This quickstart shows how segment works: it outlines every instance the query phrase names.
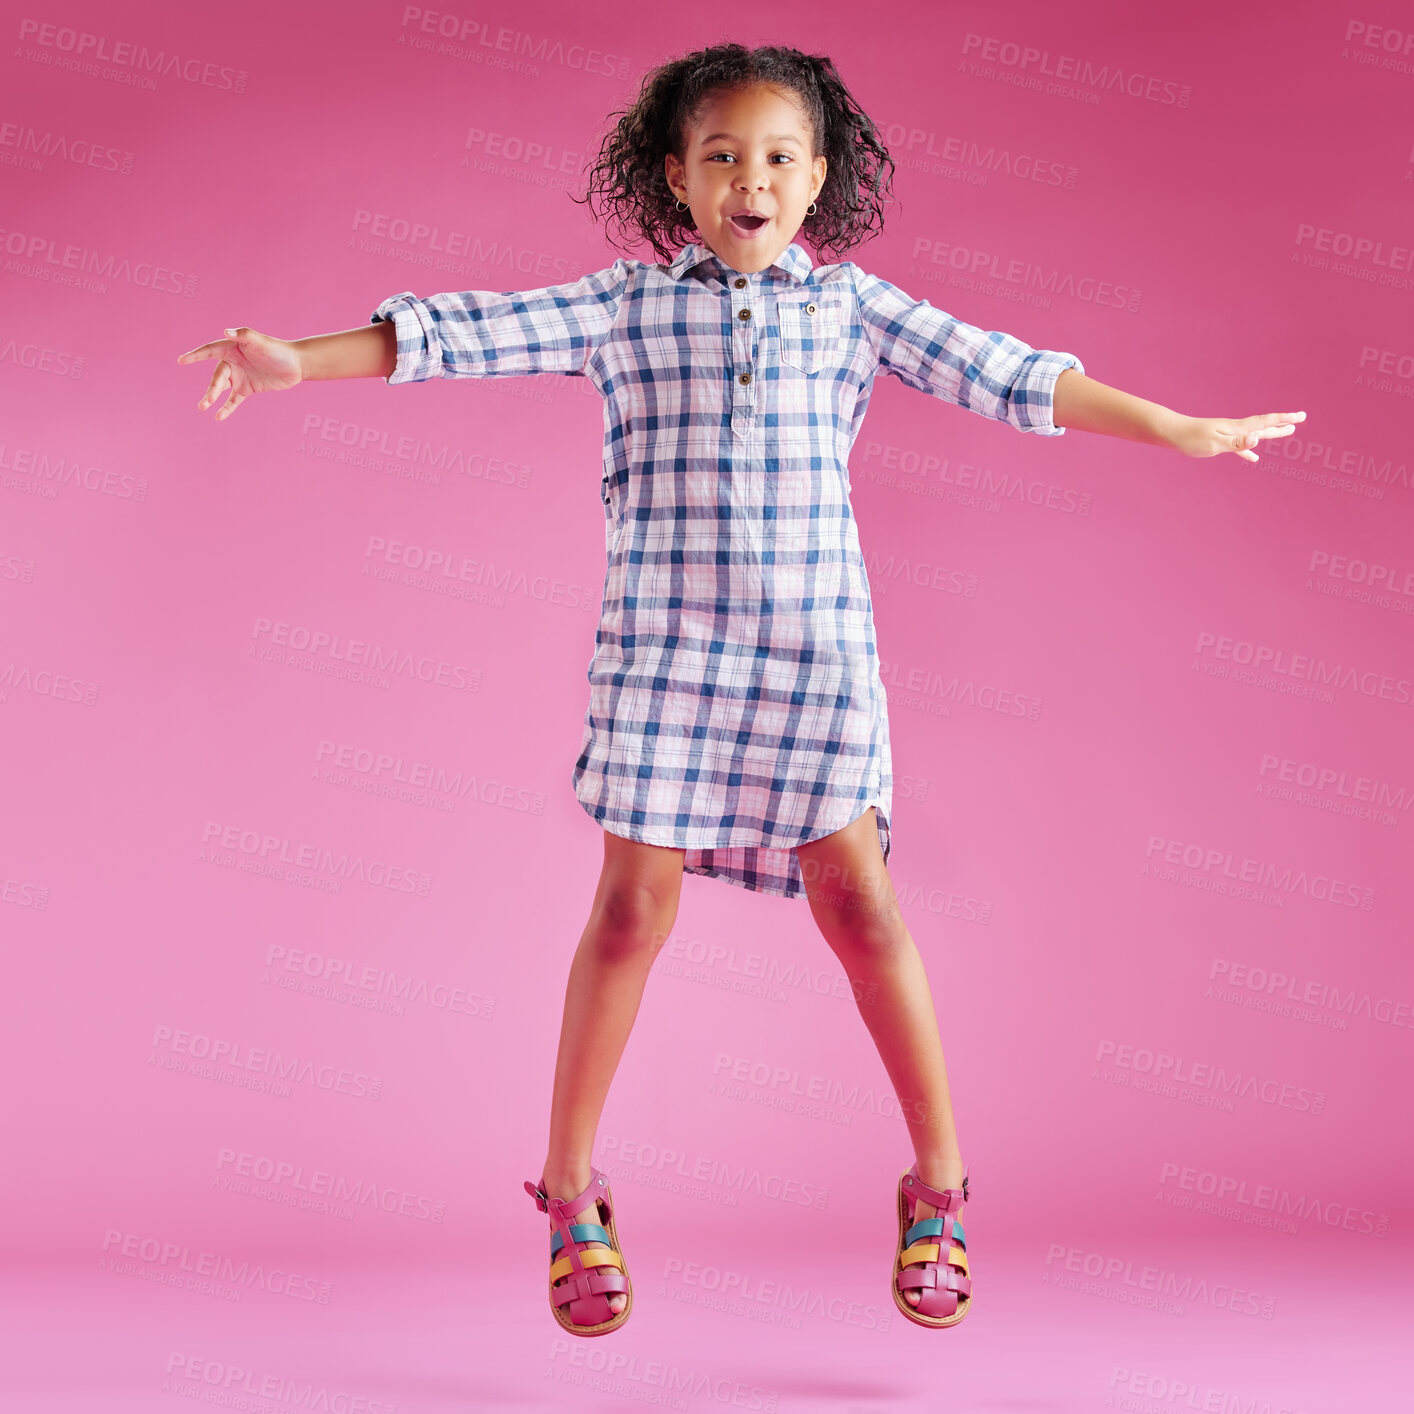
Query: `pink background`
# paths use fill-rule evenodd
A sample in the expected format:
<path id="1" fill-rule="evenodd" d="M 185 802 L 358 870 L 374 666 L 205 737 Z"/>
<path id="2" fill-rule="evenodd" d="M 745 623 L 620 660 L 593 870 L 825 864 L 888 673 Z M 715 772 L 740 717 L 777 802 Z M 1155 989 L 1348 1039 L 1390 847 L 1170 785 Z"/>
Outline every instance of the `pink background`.
<path id="1" fill-rule="evenodd" d="M 1411 913 L 1414 309 L 1414 21 L 1396 4 L 1116 6 L 839 6 L 618 4 L 611 25 L 582 3 L 441 11 L 470 34 L 450 49 L 399 5 L 99 6 L 81 1 L 7 20 L 0 115 L 4 321 L 0 337 L 0 926 L 8 968 L 5 1192 L 9 1408 L 165 1410 L 242 1394 L 294 1409 L 296 1384 L 372 1411 L 537 1408 L 980 1409 L 1397 1409 L 1393 1340 L 1409 1320 Z M 616 253 L 568 191 L 649 65 L 725 37 L 832 54 L 899 164 L 885 234 L 849 258 L 970 322 L 1080 355 L 1090 376 L 1197 416 L 1307 410 L 1306 424 L 1248 465 L 1083 434 L 1028 438 L 882 379 L 850 466 L 891 704 L 896 776 L 892 877 L 935 987 L 973 1198 L 966 1213 L 979 1301 L 958 1331 L 925 1332 L 896 1316 L 887 1288 L 895 1182 L 912 1157 L 879 1060 L 806 906 L 691 876 L 609 1100 L 594 1160 L 611 1175 L 637 1300 L 633 1322 L 607 1342 L 565 1339 L 545 1303 L 545 1225 L 520 1185 L 540 1173 L 564 981 L 598 879 L 602 836 L 570 790 L 604 566 L 597 395 L 582 379 L 320 383 L 247 402 L 228 423 L 195 410 L 214 365 L 177 366 L 175 355 L 241 323 L 287 338 L 358 326 L 389 293 L 544 286 L 610 264 Z M 346 648 L 280 649 L 287 632 L 379 645 L 408 669 L 349 677 Z M 483 581 L 399 572 L 430 551 L 480 564 Z M 315 866 L 276 878 L 230 833 Z M 262 1051 L 305 1068 L 283 1085 L 263 1073 Z M 1216 1071 L 1255 1078 L 1258 1094 L 1224 1095 Z"/>

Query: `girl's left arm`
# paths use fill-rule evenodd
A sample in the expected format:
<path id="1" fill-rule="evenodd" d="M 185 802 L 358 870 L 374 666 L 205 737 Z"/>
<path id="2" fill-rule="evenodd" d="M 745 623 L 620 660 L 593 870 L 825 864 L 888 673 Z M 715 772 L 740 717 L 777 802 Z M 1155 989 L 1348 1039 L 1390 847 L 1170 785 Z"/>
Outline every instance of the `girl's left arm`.
<path id="1" fill-rule="evenodd" d="M 1250 461 L 1259 461 L 1256 447 L 1261 440 L 1291 435 L 1305 418 L 1305 412 L 1257 414 L 1243 418 L 1211 418 L 1191 417 L 1097 381 L 1071 367 L 1061 371 L 1053 387 L 1052 418 L 1055 426 L 1098 433 L 1170 448 L 1194 457 L 1207 457 L 1230 451 Z"/>

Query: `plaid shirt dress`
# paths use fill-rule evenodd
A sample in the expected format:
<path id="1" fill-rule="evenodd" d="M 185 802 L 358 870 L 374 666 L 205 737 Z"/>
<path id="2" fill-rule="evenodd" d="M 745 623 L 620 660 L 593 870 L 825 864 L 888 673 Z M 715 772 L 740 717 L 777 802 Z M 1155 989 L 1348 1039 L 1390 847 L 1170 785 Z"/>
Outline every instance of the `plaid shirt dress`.
<path id="1" fill-rule="evenodd" d="M 1061 435 L 1051 418 L 1054 381 L 1065 367 L 1084 368 L 1075 355 L 1035 349 L 1014 337 L 973 327 L 848 262 L 815 266 L 797 243 L 761 273 L 740 273 L 694 242 L 667 265 L 625 259 L 571 282 L 533 290 L 391 296 L 370 317 L 394 322 L 398 357 L 388 382 L 555 373 L 591 378 L 605 402 L 602 480 L 608 562 L 580 752 L 571 777 L 576 796 L 590 816 L 616 835 L 684 850 L 684 871 L 795 899 L 807 896 L 794 847 L 840 830 L 874 805 L 882 855 L 889 855 L 892 773 L 886 696 L 880 677 L 869 586 L 850 500 L 849 458 L 880 370 L 919 390 L 1024 431 Z"/>

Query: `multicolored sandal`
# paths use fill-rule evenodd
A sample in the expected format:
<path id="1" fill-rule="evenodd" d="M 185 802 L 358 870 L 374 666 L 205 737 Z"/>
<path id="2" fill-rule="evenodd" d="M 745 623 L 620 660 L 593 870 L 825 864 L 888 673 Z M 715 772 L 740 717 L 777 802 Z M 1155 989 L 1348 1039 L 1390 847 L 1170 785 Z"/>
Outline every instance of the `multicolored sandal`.
<path id="1" fill-rule="evenodd" d="M 971 1284 L 963 1225 L 955 1216 L 969 1197 L 966 1168 L 961 1189 L 935 1190 L 921 1181 L 915 1164 L 901 1176 L 898 1193 L 898 1237 L 892 1279 L 894 1303 L 906 1317 L 918 1324 L 934 1328 L 955 1325 L 966 1316 L 971 1306 Z M 917 1220 L 915 1216 L 919 1200 L 932 1204 L 938 1210 L 935 1217 Z M 910 1304 L 903 1292 L 917 1288 L 921 1295 L 917 1307 Z M 921 1262 L 923 1267 L 909 1267 Z"/>
<path id="2" fill-rule="evenodd" d="M 590 1183 L 582 1193 L 569 1200 L 550 1199 L 542 1177 L 538 1185 L 526 1179 L 524 1187 L 535 1199 L 538 1210 L 549 1213 L 554 1227 L 550 1246 L 549 1295 L 553 1314 L 561 1327 L 574 1334 L 587 1337 L 606 1334 L 621 1327 L 632 1312 L 632 1287 L 618 1242 L 608 1179 L 592 1164 Z M 570 1221 L 597 1198 L 604 1225 Z M 609 1304 L 609 1295 L 622 1292 L 628 1297 L 623 1310 L 616 1315 Z M 605 1248 L 586 1248 L 588 1241 L 608 1244 Z"/>

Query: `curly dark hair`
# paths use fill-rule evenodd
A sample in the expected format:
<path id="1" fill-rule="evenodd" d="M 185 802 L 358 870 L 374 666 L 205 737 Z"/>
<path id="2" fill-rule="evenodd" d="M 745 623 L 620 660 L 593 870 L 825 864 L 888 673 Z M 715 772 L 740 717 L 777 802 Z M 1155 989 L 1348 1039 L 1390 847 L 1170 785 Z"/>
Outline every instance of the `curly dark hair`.
<path id="1" fill-rule="evenodd" d="M 805 218 L 800 232 L 826 260 L 857 246 L 881 220 L 894 164 L 870 119 L 856 103 L 828 55 L 809 55 L 790 47 L 764 46 L 751 50 L 737 43 L 720 43 L 671 60 L 647 73 L 635 103 L 610 115 L 620 119 L 604 139 L 583 197 L 570 196 L 629 237 L 649 242 L 664 263 L 684 244 L 699 237 L 690 211 L 678 211 L 676 197 L 665 180 L 664 163 L 668 153 L 683 157 L 688 133 L 709 95 L 764 83 L 794 92 L 810 122 L 813 157 L 825 155 L 828 170 L 813 213 Z M 597 197 L 603 214 L 594 211 Z"/>

